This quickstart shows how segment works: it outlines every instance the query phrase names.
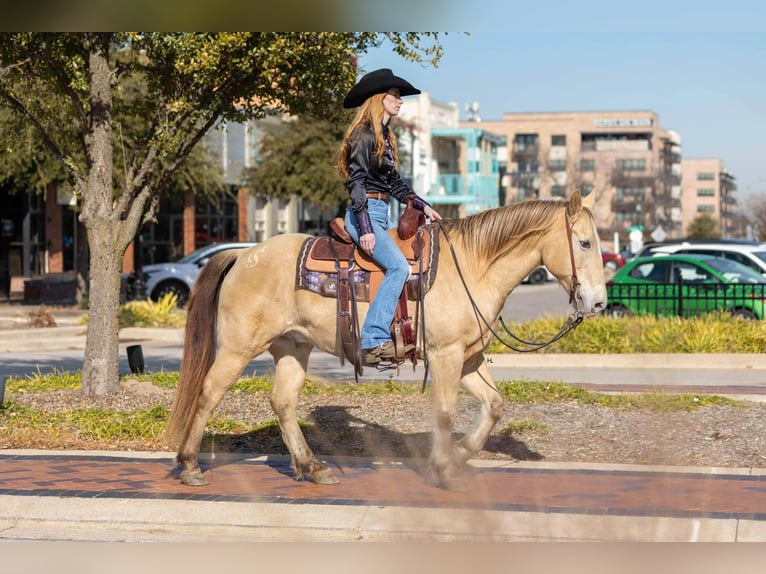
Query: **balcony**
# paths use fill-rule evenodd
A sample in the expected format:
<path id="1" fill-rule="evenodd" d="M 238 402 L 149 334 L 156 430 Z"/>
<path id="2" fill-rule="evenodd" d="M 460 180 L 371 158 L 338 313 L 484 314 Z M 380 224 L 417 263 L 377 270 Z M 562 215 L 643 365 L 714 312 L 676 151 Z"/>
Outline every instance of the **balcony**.
<path id="1" fill-rule="evenodd" d="M 519 187 L 523 186 L 527 187 L 533 182 L 540 179 L 541 173 L 538 171 L 512 171 L 510 173 L 513 187 Z"/>
<path id="2" fill-rule="evenodd" d="M 539 153 L 539 144 L 522 144 L 514 143 L 512 150 L 512 161 L 517 161 L 520 159 L 525 159 L 534 158 L 538 157 Z"/>
<path id="3" fill-rule="evenodd" d="M 458 174 L 445 174 L 439 176 L 438 182 L 430 189 L 425 199 L 436 204 L 465 204 L 467 214 L 476 213 L 483 210 L 498 206 L 498 191 L 499 182 L 497 176 L 486 176 L 475 174 L 464 175 Z"/>

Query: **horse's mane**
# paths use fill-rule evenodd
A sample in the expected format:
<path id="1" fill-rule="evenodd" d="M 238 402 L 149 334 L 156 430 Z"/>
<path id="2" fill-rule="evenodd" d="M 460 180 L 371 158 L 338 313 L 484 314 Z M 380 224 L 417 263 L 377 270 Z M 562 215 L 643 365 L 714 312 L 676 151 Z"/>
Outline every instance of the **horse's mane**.
<path id="1" fill-rule="evenodd" d="M 556 220 L 556 216 L 567 207 L 568 201 L 560 199 L 547 199 L 543 200 L 529 200 L 485 211 L 459 219 L 445 221 L 450 237 L 458 238 L 472 257 L 485 261 L 490 264 L 511 250 L 530 242 L 547 231 Z M 591 211 L 585 210 L 593 218 Z"/>

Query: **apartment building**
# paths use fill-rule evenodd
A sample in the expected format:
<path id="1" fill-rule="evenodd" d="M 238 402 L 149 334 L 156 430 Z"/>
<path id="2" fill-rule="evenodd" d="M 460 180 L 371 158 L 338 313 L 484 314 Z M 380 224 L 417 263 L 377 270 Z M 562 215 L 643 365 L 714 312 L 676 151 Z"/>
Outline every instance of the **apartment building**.
<path id="1" fill-rule="evenodd" d="M 662 128 L 657 114 L 649 110 L 620 111 L 529 113 L 506 113 L 501 121 L 481 121 L 482 128 L 506 137 L 507 148 L 501 151 L 505 161 L 501 161 L 502 185 L 507 203 L 533 198 L 566 197 L 578 188 L 585 194 L 595 190 L 597 223 L 601 239 L 623 245 L 628 242 L 628 229 L 643 228 L 646 240 L 682 237 L 681 198 L 681 138 L 676 132 Z"/>
<path id="2" fill-rule="evenodd" d="M 739 227 L 735 211 L 736 205 L 734 194 L 737 188 L 735 178 L 724 166 L 722 161 L 717 158 L 683 158 L 682 163 L 682 226 L 685 235 L 691 223 L 695 218 L 701 215 L 708 215 L 718 222 L 719 227 L 718 231 L 722 237 L 737 237 L 742 235 L 742 231 Z"/>

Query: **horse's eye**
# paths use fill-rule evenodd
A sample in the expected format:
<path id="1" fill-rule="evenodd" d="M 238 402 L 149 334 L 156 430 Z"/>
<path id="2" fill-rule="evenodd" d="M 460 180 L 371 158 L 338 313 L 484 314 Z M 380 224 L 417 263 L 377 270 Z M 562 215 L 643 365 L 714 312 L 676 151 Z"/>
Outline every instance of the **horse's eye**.
<path id="1" fill-rule="evenodd" d="M 580 241 L 581 248 L 585 249 L 586 250 L 590 250 L 592 246 L 590 241 L 586 240 L 581 240 L 583 241 Z"/>

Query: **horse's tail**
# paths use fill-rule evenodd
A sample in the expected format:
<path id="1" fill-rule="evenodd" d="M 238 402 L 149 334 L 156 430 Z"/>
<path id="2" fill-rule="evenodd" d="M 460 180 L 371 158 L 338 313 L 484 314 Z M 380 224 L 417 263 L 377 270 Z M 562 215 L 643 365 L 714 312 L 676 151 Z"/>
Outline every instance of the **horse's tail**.
<path id="1" fill-rule="evenodd" d="M 187 305 L 187 316 L 184 334 L 183 354 L 180 370 L 180 379 L 171 411 L 166 432 L 166 437 L 170 445 L 176 445 L 185 438 L 190 428 L 197 409 L 205 378 L 215 360 L 217 311 L 220 285 L 240 253 L 239 250 L 223 251 L 211 258 L 202 269 L 195 283 Z"/>

